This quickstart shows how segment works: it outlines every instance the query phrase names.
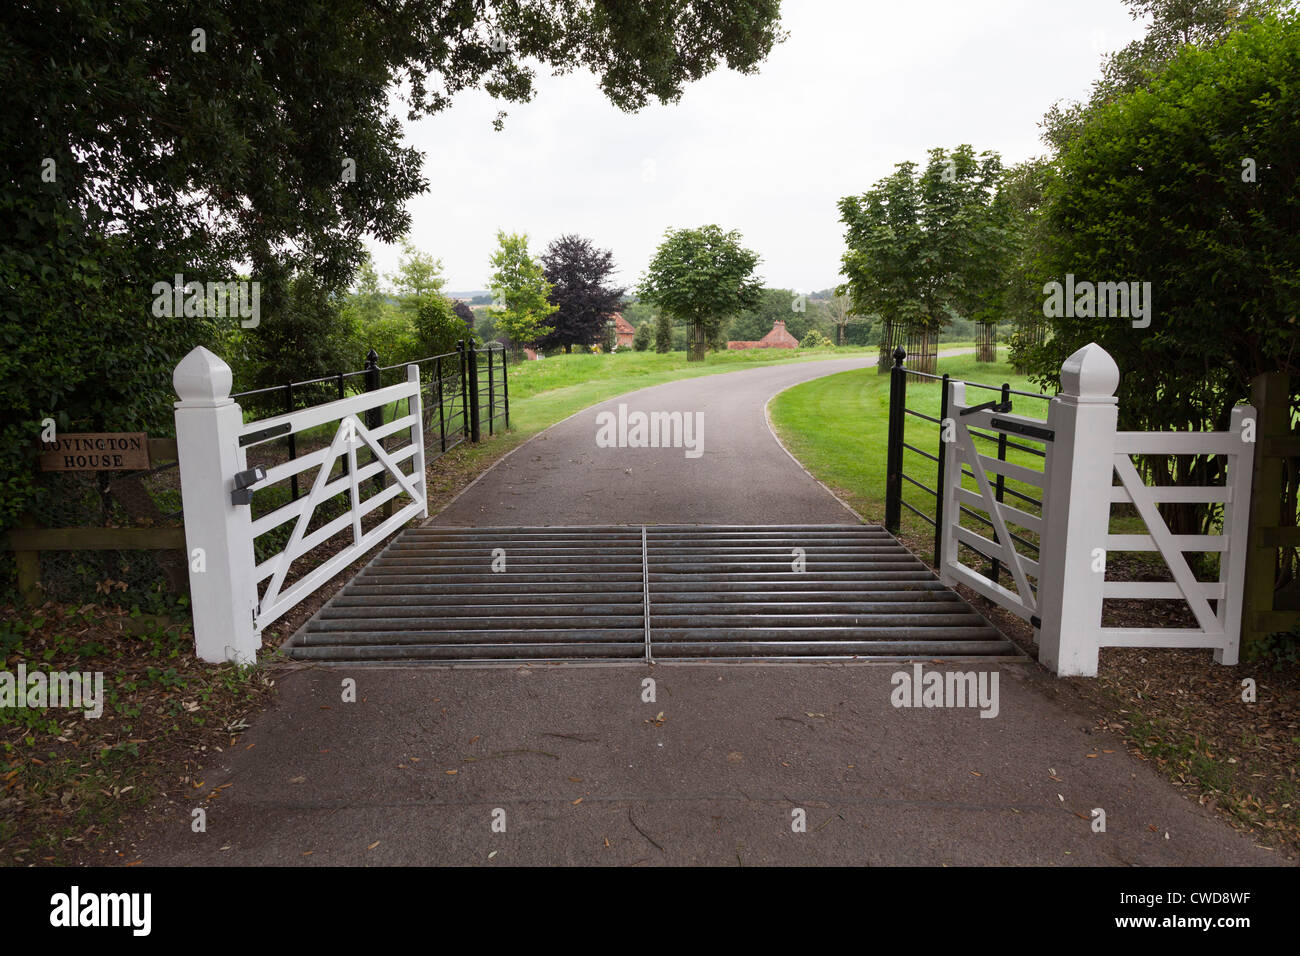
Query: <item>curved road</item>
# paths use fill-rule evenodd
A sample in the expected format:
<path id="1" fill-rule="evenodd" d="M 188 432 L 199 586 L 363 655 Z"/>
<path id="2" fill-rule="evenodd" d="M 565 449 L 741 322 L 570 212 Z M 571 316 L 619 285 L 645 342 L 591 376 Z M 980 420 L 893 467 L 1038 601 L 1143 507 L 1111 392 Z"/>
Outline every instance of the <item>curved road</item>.
<path id="1" fill-rule="evenodd" d="M 545 431 L 512 452 L 431 521 L 447 525 L 720 524 L 858 523 L 856 517 L 786 453 L 766 426 L 765 407 L 772 395 L 799 382 L 874 364 L 874 356 L 748 369 L 671 382 L 630 393 L 584 410 Z M 598 416 L 605 411 L 617 415 L 621 404 L 629 414 L 660 412 L 702 415 L 703 431 L 699 457 L 687 457 L 685 448 L 597 447 Z"/>

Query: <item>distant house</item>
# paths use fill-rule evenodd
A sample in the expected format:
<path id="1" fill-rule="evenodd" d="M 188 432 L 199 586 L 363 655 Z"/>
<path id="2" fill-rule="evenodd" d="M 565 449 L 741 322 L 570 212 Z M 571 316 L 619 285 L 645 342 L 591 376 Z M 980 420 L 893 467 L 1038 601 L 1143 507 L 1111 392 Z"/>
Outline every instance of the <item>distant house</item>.
<path id="1" fill-rule="evenodd" d="M 759 341 L 727 341 L 728 350 L 740 350 L 764 348 L 783 348 L 792 349 L 797 348 L 799 343 L 786 329 L 784 320 L 774 320 L 772 330 Z"/>
<path id="2" fill-rule="evenodd" d="M 622 316 L 621 312 L 616 312 L 611 314 L 615 325 L 616 344 L 618 348 L 632 348 L 635 334 L 635 328 Z"/>

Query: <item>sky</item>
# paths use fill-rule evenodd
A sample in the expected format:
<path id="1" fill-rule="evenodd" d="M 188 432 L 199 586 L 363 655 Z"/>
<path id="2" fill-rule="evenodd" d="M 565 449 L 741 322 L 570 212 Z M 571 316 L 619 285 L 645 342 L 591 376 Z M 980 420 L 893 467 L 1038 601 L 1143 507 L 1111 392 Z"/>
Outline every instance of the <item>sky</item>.
<path id="1" fill-rule="evenodd" d="M 526 233 L 534 256 L 561 234 L 578 233 L 614 253 L 619 284 L 635 287 L 666 230 L 714 223 L 740 232 L 745 245 L 760 255 L 759 274 L 768 286 L 811 292 L 837 284 L 844 243 L 836 202 L 843 196 L 863 193 L 902 161 L 923 162 L 929 148 L 970 143 L 977 151 L 996 150 L 1007 165 L 1044 153 L 1038 122 L 1054 101 L 1085 97 L 1106 53 L 1120 48 L 1144 31 L 1120 0 L 784 0 L 781 21 L 789 36 L 751 76 L 723 69 L 685 88 L 681 101 L 625 114 L 603 99 L 594 76 L 582 70 L 557 78 L 540 71 L 532 103 L 503 104 L 479 91 L 462 92 L 449 110 L 413 123 L 404 120 L 408 144 L 422 151 L 429 191 L 410 201 L 412 242 L 442 261 L 448 292 L 486 289 L 497 229 Z M 400 251 L 396 245 L 369 243 L 381 274 L 394 271 Z M 494 131 L 491 122 L 501 108 L 507 111 L 504 131 Z"/>

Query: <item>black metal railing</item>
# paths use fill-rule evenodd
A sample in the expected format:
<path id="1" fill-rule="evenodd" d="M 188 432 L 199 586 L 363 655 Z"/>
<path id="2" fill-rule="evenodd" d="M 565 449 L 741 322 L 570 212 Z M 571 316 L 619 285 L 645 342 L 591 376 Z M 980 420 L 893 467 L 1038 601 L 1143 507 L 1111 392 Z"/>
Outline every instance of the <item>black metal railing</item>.
<path id="1" fill-rule="evenodd" d="M 905 368 L 906 351 L 899 346 L 893 353 L 888 424 L 885 528 L 895 535 L 900 532 L 902 511 L 904 507 L 934 528 L 933 557 L 937 564 L 943 529 L 943 490 L 945 482 L 944 422 L 949 416 L 949 374 L 935 375 Z M 937 418 L 907 406 L 908 379 L 915 381 L 931 380 L 940 383 L 940 410 Z M 991 433 L 970 427 L 971 436 L 996 445 L 998 461 L 1006 461 L 1009 448 L 1042 458 L 1046 458 L 1046 451 L 1012 440 L 1003 432 Z M 937 426 L 934 455 L 907 441 L 905 423 L 909 416 Z M 999 411 L 1010 412 L 1012 395 L 1049 402 L 1052 396 L 1015 390 L 1007 383 L 995 386 L 965 380 L 966 386 L 998 393 L 996 403 Z M 906 472 L 905 451 L 934 463 L 935 486 L 931 487 Z M 1042 510 L 1042 500 L 1006 485 L 1004 475 L 996 474 L 993 483 L 994 497 L 1002 503 L 1007 495 Z M 934 502 L 933 516 L 914 506 L 903 498 L 904 481 L 921 490 Z M 1003 569 L 1000 560 L 972 548 L 989 562 L 991 580 L 998 581 Z M 990 528 L 995 527 L 989 517 L 960 504 L 961 513 Z M 1010 531 L 1011 539 L 1038 555 L 1038 544 Z M 976 476 L 963 464 L 961 474 L 974 480 Z M 992 539 L 997 542 L 998 536 L 994 529 Z"/>
<path id="2" fill-rule="evenodd" d="M 379 366 L 379 354 L 371 348 L 361 370 L 340 373 L 311 380 L 243 391 L 231 395 L 259 415 L 283 414 L 346 397 L 348 393 L 370 392 L 406 379 L 408 365 L 420 367 L 422 416 L 426 464 L 467 441 L 479 443 L 485 418 L 489 437 L 495 434 L 498 421 L 509 428 L 509 396 L 505 347 L 496 342 L 480 347 L 460 340 L 455 351 L 388 366 Z M 367 411 L 367 427 L 382 426 L 384 411 L 378 408 Z M 299 451 L 295 433 L 286 435 L 287 459 L 297 459 Z M 301 496 L 297 474 L 291 477 L 291 499 L 296 500 Z"/>

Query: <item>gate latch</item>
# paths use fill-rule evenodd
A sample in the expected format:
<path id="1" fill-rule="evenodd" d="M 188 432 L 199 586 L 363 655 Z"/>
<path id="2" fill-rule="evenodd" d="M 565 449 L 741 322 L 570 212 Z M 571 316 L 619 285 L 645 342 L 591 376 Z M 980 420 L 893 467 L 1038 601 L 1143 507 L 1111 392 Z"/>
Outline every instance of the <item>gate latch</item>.
<path id="1" fill-rule="evenodd" d="M 969 415 L 980 411 L 989 410 L 1002 414 L 1010 413 L 1012 407 L 1011 402 L 1009 401 L 1002 403 L 995 401 L 987 402 L 979 405 L 963 409 L 960 413 L 961 416 Z"/>
<path id="2" fill-rule="evenodd" d="M 266 475 L 265 467 L 258 466 L 251 469 L 238 473 L 234 477 L 235 487 L 232 492 L 232 503 L 236 505 L 247 505 L 251 503 L 253 492 L 251 486 L 265 479 Z"/>

